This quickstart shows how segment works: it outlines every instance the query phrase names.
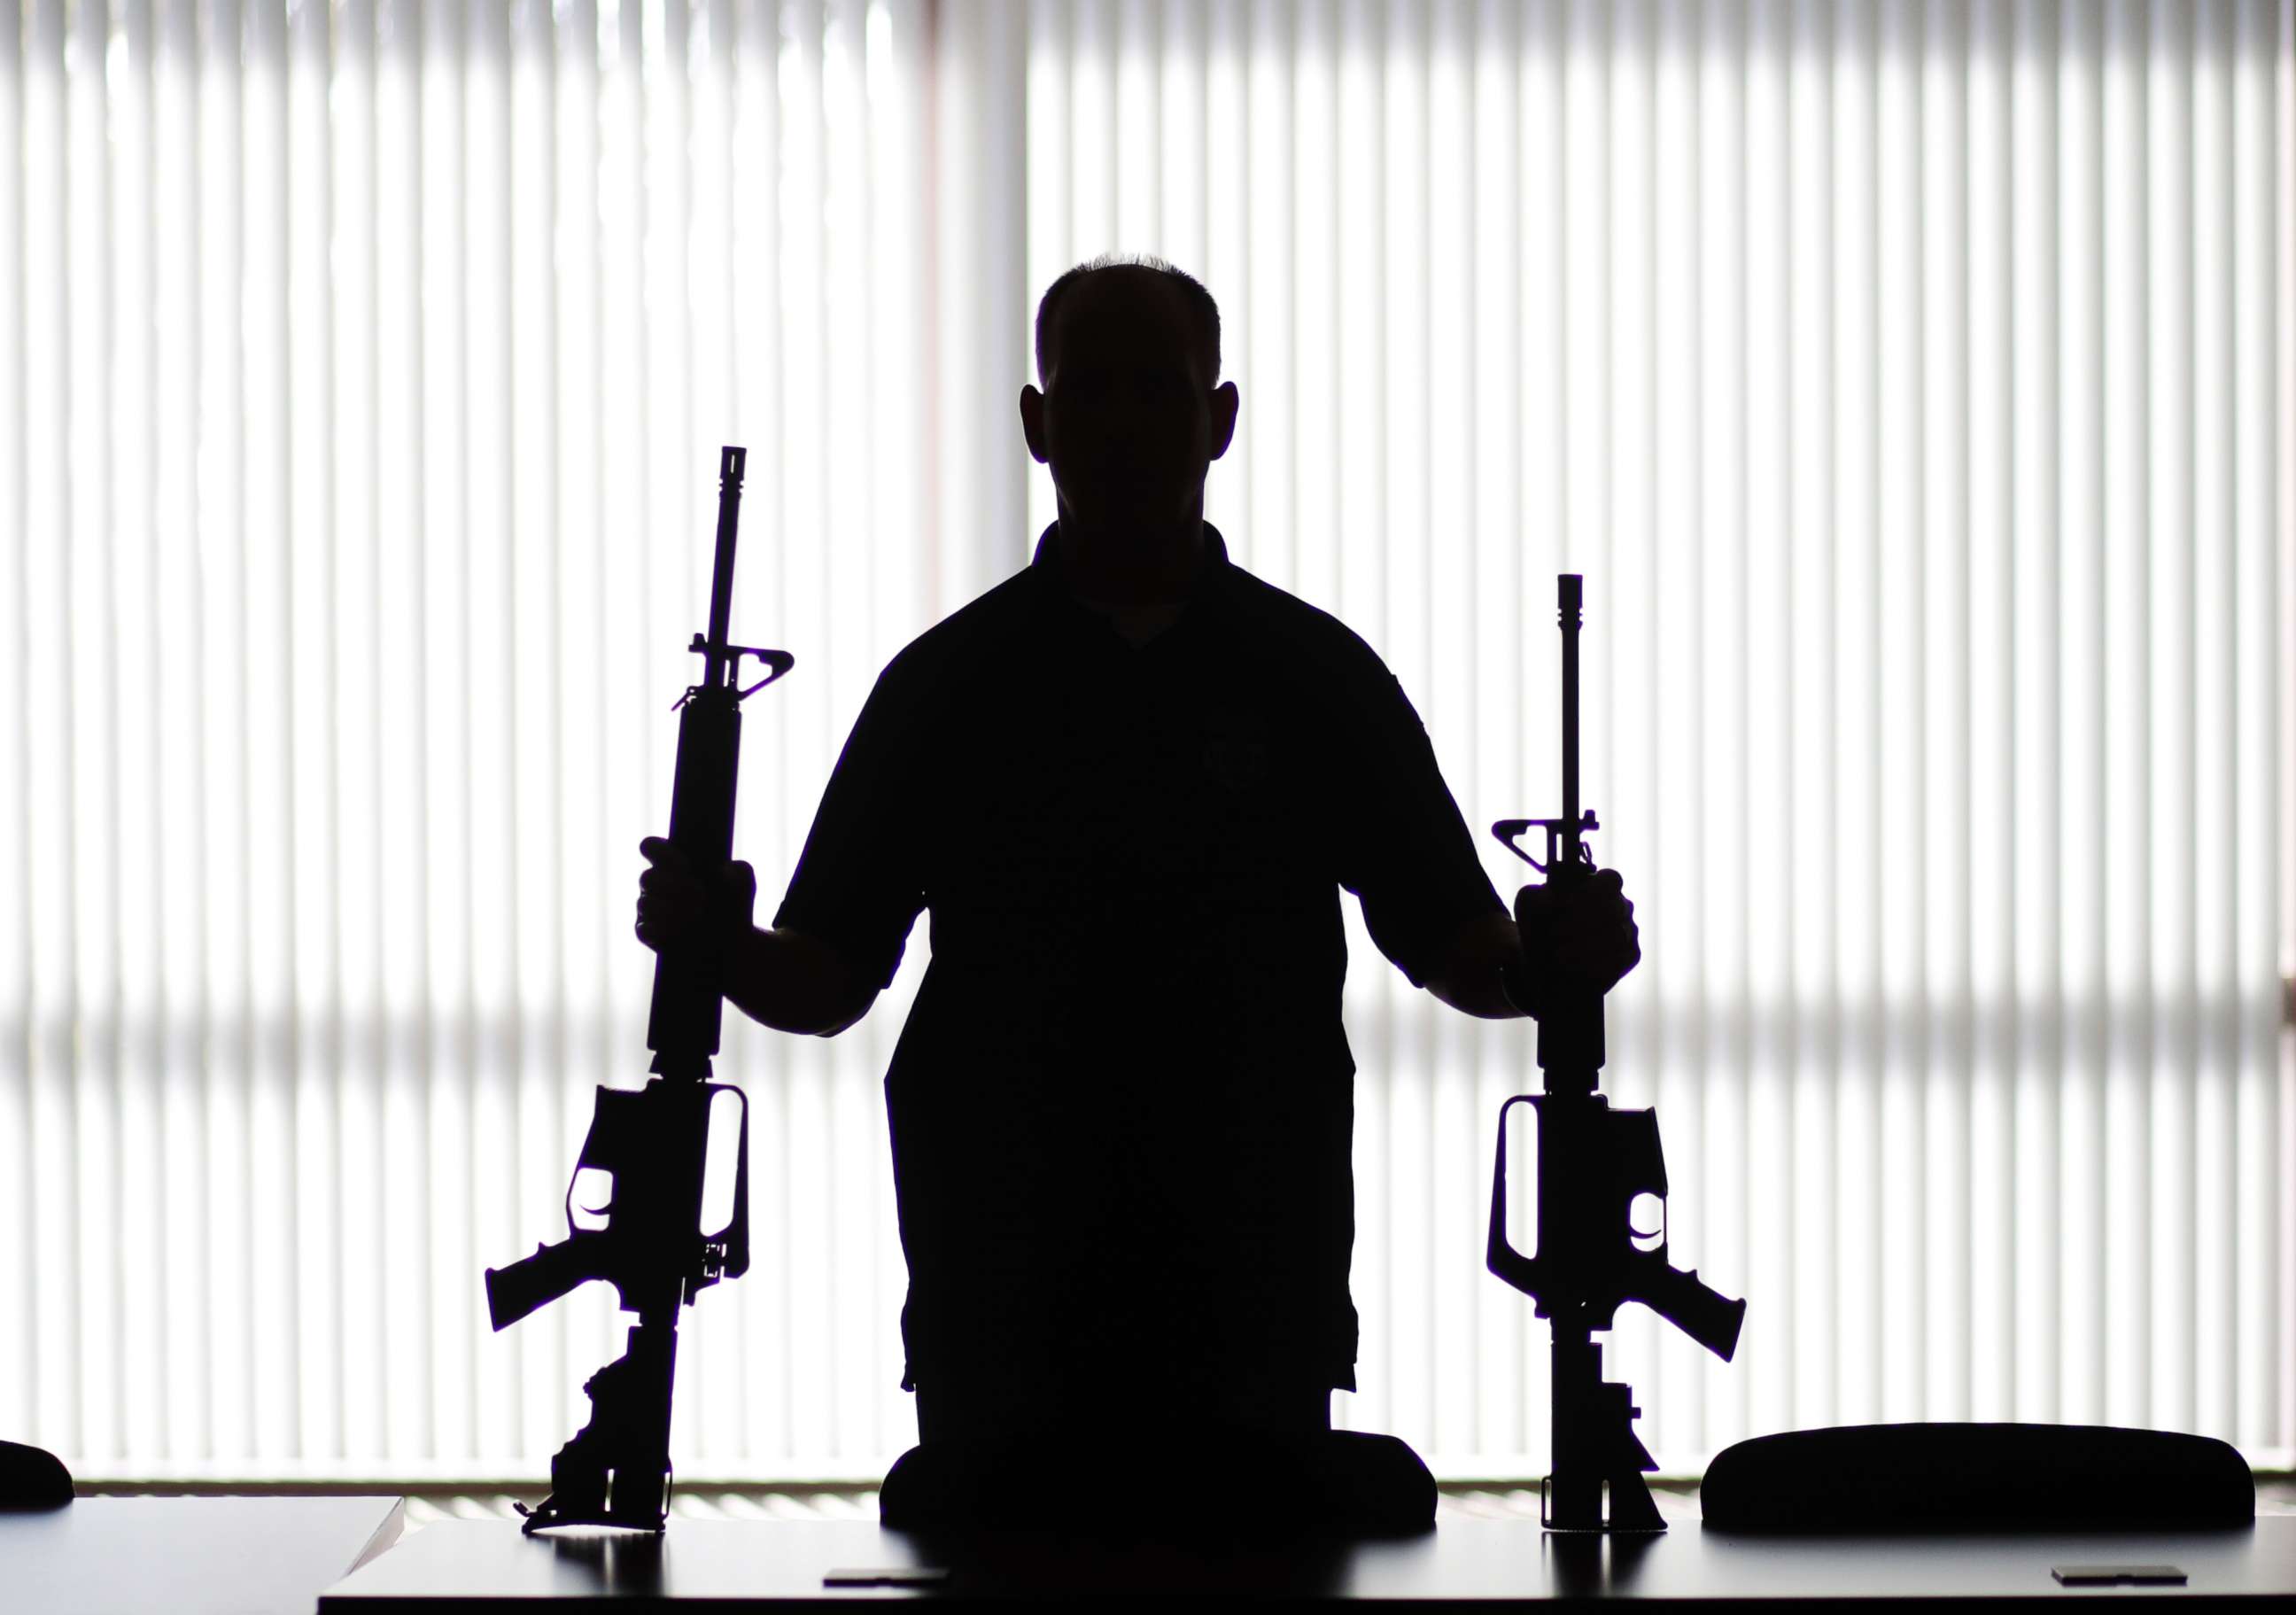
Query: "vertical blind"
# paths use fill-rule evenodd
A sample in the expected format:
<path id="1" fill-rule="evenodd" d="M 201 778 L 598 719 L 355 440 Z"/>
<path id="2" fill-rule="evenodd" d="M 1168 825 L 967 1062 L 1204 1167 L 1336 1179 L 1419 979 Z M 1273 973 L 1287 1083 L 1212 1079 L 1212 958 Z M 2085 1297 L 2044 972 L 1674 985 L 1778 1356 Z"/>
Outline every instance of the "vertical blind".
<path id="1" fill-rule="evenodd" d="M 489 1334 L 478 1275 L 553 1237 L 595 1084 L 641 1081 L 648 957 L 628 933 L 636 840 L 664 823 L 685 642 L 701 619 L 717 446 L 749 446 L 736 635 L 792 651 L 797 671 L 750 703 L 738 840 L 771 905 L 874 674 L 906 640 L 1020 567 L 1054 505 L 1017 427 L 1036 296 L 1070 264 L 1106 250 L 1160 254 L 1214 291 L 1243 417 L 1206 503 L 1242 565 L 1349 622 L 1402 678 L 1503 894 L 1528 875 L 1481 827 L 1558 801 L 1554 574 L 1587 578 L 1585 792 L 1644 922 L 1645 962 L 1612 996 L 1609 1094 L 1660 1116 L 1677 1259 L 1751 1306 L 1731 1365 L 1629 1309 L 1611 1340 L 1661 1465 L 1684 1472 L 1744 1434 L 1881 1418 L 2120 1422 L 2223 1435 L 2260 1465 L 2296 1457 L 2296 1071 L 2286 1021 L 2296 798 L 2296 97 L 2291 1 L 1123 4 L 44 0 L 0 21 L 0 1434 L 50 1446 L 84 1476 L 540 1477 L 622 1325 L 603 1290 Z M 750 1093 L 756 1267 L 687 1312 L 674 1455 L 685 1477 L 870 1478 L 914 1438 L 899 1378 L 900 1267 L 879 1080 L 929 952 L 921 927 L 897 982 L 859 1028 L 824 1042 L 730 1021 L 721 1070 Z M 1445 1475 L 1537 1474 L 1546 1455 L 1545 1326 L 1480 1264 L 1498 1103 L 1537 1082 L 1529 1029 L 1445 1011 L 1380 959 L 1349 906 L 1362 1384 L 1339 1422 L 1403 1434 Z"/>

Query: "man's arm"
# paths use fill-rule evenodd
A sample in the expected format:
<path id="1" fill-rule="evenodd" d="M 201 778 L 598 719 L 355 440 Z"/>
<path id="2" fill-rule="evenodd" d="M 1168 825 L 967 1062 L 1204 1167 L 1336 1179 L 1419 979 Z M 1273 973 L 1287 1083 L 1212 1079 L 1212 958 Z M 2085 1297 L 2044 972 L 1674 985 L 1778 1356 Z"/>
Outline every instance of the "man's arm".
<path id="1" fill-rule="evenodd" d="M 1443 956 L 1445 962 L 1426 980 L 1426 988 L 1442 1002 L 1460 1012 L 1485 1019 L 1521 1018 L 1523 1013 L 1508 997 L 1501 983 L 1502 968 L 1522 958 L 1517 923 L 1503 912 L 1480 914 L 1463 928 Z"/>
<path id="2" fill-rule="evenodd" d="M 651 866 L 641 875 L 636 934 L 652 950 L 701 943 L 721 951 L 723 995 L 750 1017 L 775 1029 L 803 1035 L 834 1036 L 861 1019 L 880 990 L 865 980 L 834 944 L 791 927 L 759 929 L 751 921 L 755 892 L 755 873 L 748 863 L 730 859 L 709 886 L 703 883 L 667 839 L 648 837 L 639 846 Z"/>
<path id="3" fill-rule="evenodd" d="M 783 899 L 769 926 L 746 940 L 741 952 L 757 965 L 745 972 L 738 958 L 734 974 L 754 981 L 754 1000 L 729 993 L 746 1012 L 780 1029 L 828 1037 L 854 1024 L 896 975 L 914 920 L 926 905 L 918 846 L 906 817 L 929 794 L 931 733 L 937 707 L 930 685 L 934 670 L 917 662 L 914 645 L 893 658 L 873 687 L 835 763 Z M 774 996 L 786 981 L 789 996 Z"/>
<path id="4" fill-rule="evenodd" d="M 860 1021 L 880 991 L 860 980 L 833 947 L 817 939 L 788 928 L 765 929 L 752 926 L 744 940 L 737 942 L 726 976 L 726 996 L 751 1018 L 775 1029 L 795 1034 L 832 1037 Z"/>

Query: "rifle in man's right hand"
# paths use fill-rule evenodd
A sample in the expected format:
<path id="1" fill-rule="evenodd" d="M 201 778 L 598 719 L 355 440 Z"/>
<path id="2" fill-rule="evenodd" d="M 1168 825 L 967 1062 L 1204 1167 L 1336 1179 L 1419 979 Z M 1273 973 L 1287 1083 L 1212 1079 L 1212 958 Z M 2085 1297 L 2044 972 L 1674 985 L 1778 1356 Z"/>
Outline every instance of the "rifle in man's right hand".
<path id="1" fill-rule="evenodd" d="M 1492 1273 L 1536 1300 L 1535 1316 L 1552 1320 L 1552 1461 L 1542 1512 L 1544 1524 L 1557 1530 L 1659 1531 L 1667 1529 L 1641 1476 L 1657 1466 L 1631 1428 L 1639 1413 L 1628 1385 L 1604 1381 L 1594 1331 L 1610 1328 L 1621 1302 L 1639 1301 L 1727 1361 L 1734 1350 L 1747 1304 L 1726 1298 L 1667 1260 L 1666 1176 L 1653 1111 L 1615 1111 L 1596 1089 L 1604 1059 L 1603 993 L 1558 970 L 1534 982 L 1511 969 L 1502 978 L 1517 1006 L 1538 1020 L 1538 1061 L 1546 1077 L 1544 1093 L 1508 1099 L 1501 1111 L 1486 1260 Z M 1557 820 L 1501 820 L 1492 832 L 1547 879 L 1520 889 L 1514 908 L 1520 934 L 1535 937 L 1546 902 L 1577 903 L 1579 887 L 1602 878 L 1582 838 L 1599 823 L 1578 801 L 1578 648 L 1582 578 L 1567 573 L 1558 578 L 1562 646 L 1563 813 Z M 1526 1103 L 1538 1115 L 1538 1255 L 1523 1256 L 1505 1238 L 1507 1111 Z M 1516 838 L 1536 826 L 1546 833 L 1544 865 L 1516 845 Z M 1656 1206 L 1657 1226 L 1636 1230 L 1631 1220 L 1637 1200 L 1648 1198 Z"/>

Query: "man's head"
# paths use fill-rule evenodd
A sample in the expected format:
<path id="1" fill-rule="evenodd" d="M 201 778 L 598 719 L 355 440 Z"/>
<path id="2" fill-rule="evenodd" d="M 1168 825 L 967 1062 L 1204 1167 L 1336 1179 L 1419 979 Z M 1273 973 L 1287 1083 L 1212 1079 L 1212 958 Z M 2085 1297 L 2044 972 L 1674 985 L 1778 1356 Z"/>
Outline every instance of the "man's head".
<path id="1" fill-rule="evenodd" d="M 1160 523 L 1200 509 L 1208 463 L 1224 454 L 1233 435 L 1239 401 L 1234 383 L 1219 383 L 1219 322 L 1213 298 L 1197 281 L 1161 260 L 1102 256 L 1063 274 L 1045 293 L 1037 316 L 1036 349 L 1041 388 L 1025 386 L 1020 400 L 1025 431 L 1033 457 L 1050 465 L 1063 503 L 1093 521 Z"/>

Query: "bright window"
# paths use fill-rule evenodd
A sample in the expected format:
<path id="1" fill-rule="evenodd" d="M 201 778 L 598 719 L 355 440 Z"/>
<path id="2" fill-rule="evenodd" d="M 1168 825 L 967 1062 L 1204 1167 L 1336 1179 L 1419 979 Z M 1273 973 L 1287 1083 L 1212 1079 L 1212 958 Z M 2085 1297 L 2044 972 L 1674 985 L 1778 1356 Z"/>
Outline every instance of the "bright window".
<path id="1" fill-rule="evenodd" d="M 2102 4 L 181 4 L 42 3 L 0 37 L 0 1433 L 48 1445 L 84 1476 L 540 1477 L 619 1331 L 603 1292 L 490 1335 L 478 1275 L 551 1237 L 595 1083 L 641 1080 L 649 961 L 628 931 L 636 841 L 666 818 L 674 700 L 701 614 L 718 446 L 750 448 L 736 635 L 798 658 L 749 718 L 740 841 L 772 905 L 874 674 L 907 639 L 1021 566 L 1053 506 L 1017 422 L 1036 298 L 1059 271 L 1104 249 L 1161 254 L 1215 292 L 1244 418 L 1208 500 L 1239 562 L 1349 621 L 1402 678 L 1472 824 L 1557 809 L 1553 575 L 1587 577 L 1587 796 L 1644 922 L 1646 962 L 1614 997 L 1609 1094 L 1661 1118 L 1677 1260 L 1751 1305 L 1733 1365 L 1632 1315 L 1614 1340 L 1669 1470 L 1763 1430 L 1866 1420 L 2004 1418 L 2157 1424 L 2230 1437 L 2259 1465 L 2296 1452 L 2296 1087 L 2289 1049 L 2296 534 L 2296 87 L 2287 0 Z M 723 1064 L 752 1094 L 757 1267 L 686 1315 L 676 1451 L 681 1478 L 873 1478 L 914 1437 L 896 1327 L 902 1285 L 879 1081 L 928 949 L 920 927 L 900 979 L 860 1029 L 826 1044 L 738 1027 Z M 1537 1474 L 1545 1458 L 1545 1328 L 1480 1262 L 1498 1103 L 1535 1082 L 1527 1029 L 1449 1013 L 1379 959 L 1351 907 L 1362 1387 L 1340 1418 L 1405 1435 L 1444 1476 Z"/>

